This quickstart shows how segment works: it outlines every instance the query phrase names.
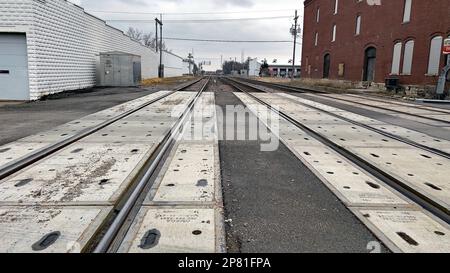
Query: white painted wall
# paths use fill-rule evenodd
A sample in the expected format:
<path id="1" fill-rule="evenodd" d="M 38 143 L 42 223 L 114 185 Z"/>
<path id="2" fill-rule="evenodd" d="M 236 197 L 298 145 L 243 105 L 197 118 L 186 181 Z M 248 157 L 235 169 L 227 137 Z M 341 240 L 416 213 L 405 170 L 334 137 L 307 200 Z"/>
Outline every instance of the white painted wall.
<path id="1" fill-rule="evenodd" d="M 167 77 L 172 77 L 179 76 L 183 75 L 185 71 L 184 69 L 183 58 L 172 53 L 163 51 L 164 76 Z"/>
<path id="2" fill-rule="evenodd" d="M 65 91 L 93 87 L 96 83 L 96 65 L 99 52 L 120 51 L 141 56 L 142 66 L 142 78 L 148 78 L 157 77 L 159 61 L 158 54 L 153 50 L 133 41 L 121 31 L 109 26 L 103 21 L 87 13 L 81 8 L 64 0 L 0 0 L 0 32 L 15 32 L 26 33 L 28 48 L 28 64 L 30 87 L 30 99 L 37 99 L 43 95 Z M 174 56 L 170 55 L 163 58 L 169 62 L 169 67 L 174 67 L 165 75 L 169 76 L 182 75 L 182 60 L 178 61 Z"/>
<path id="3" fill-rule="evenodd" d="M 249 69 L 248 74 L 250 77 L 259 76 L 260 71 L 261 67 L 261 62 L 260 64 L 256 58 L 255 59 L 251 59 L 249 63 Z"/>

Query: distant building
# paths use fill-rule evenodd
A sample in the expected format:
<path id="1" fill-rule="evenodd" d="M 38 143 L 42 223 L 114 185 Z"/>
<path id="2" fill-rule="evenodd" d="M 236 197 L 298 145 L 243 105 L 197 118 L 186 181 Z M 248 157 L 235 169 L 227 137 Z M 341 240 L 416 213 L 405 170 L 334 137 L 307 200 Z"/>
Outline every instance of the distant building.
<path id="1" fill-rule="evenodd" d="M 261 65 L 260 61 L 259 63 L 257 58 L 253 58 L 255 59 L 250 59 L 249 62 L 248 76 L 252 77 L 259 76 L 262 63 Z"/>
<path id="2" fill-rule="evenodd" d="M 273 64 L 271 65 L 269 65 L 269 70 L 272 77 L 291 77 L 293 69 L 292 65 L 287 65 L 279 64 L 281 65 Z M 295 72 L 294 76 L 298 78 L 299 76 L 300 78 L 301 66 L 295 66 Z"/>
<path id="3" fill-rule="evenodd" d="M 376 5 L 377 1 L 357 0 L 353 1 L 325 0 L 305 0 L 302 69 L 302 76 L 312 78 L 326 78 L 344 80 L 384 83 L 387 78 L 398 78 L 400 84 L 407 85 L 435 85 L 438 79 L 438 75 L 446 62 L 446 58 L 442 53 L 443 40 L 450 36 L 450 5 L 449 0 L 380 0 L 381 5 Z"/>

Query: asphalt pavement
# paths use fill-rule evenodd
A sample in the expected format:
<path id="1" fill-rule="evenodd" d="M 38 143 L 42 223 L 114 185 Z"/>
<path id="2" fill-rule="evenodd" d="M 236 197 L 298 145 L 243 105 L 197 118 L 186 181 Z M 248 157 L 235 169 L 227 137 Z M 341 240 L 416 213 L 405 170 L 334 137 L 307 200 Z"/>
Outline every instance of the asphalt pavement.
<path id="1" fill-rule="evenodd" d="M 219 142 L 225 213 L 228 251 L 232 253 L 276 253 L 287 252 L 302 253 L 317 252 L 334 253 L 338 252 L 353 253 L 361 253 L 368 252 L 367 245 L 373 241 L 379 241 L 298 158 L 282 144 L 274 152 L 261 152 L 262 140 L 223 140 Z M 217 84 L 210 87 L 216 90 L 216 105 L 223 108 L 227 105 L 242 105 L 241 101 L 231 93 L 231 88 Z M 221 134 L 226 134 L 226 120 L 219 120 L 219 130 Z"/>

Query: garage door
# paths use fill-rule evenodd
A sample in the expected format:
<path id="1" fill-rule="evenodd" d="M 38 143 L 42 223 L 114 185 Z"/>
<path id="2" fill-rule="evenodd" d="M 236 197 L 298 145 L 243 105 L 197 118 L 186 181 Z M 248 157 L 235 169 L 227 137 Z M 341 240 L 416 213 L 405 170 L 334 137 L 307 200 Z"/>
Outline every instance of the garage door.
<path id="1" fill-rule="evenodd" d="M 29 93 L 28 70 L 26 38 L 24 34 L 14 34 L 0 33 L 0 100 L 29 100 Z"/>

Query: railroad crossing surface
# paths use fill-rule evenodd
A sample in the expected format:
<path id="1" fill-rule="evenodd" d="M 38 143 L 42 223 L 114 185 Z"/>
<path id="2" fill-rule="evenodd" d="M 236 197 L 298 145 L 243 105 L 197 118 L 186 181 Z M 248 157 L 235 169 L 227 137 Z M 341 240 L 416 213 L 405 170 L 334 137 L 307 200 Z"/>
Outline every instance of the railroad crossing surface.
<path id="1" fill-rule="evenodd" d="M 0 146 L 0 252 L 117 252 L 122 253 L 253 252 L 450 252 L 449 206 L 450 202 L 450 109 L 350 94 L 331 94 L 238 78 L 206 77 L 197 79 L 172 90 L 156 91 L 50 129 L 21 138 Z"/>

